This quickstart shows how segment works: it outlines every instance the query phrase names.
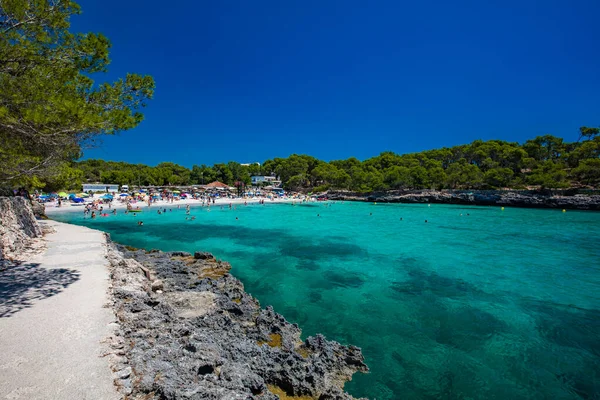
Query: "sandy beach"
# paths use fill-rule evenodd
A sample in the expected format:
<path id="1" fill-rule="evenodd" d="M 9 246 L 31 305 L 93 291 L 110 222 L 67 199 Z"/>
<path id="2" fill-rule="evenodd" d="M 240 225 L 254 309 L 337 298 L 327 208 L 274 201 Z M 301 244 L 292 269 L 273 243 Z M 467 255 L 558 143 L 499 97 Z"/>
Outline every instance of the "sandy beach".
<path id="1" fill-rule="evenodd" d="M 303 199 L 293 198 L 277 198 L 273 199 L 253 198 L 243 199 L 245 198 L 217 198 L 213 206 L 217 206 L 233 204 L 257 203 L 264 199 L 265 204 L 292 203 L 300 203 Z M 197 199 L 181 199 L 171 202 L 160 200 L 153 202 L 149 207 L 147 203 L 140 201 L 131 203 L 134 209 L 138 207 L 142 209 L 151 208 L 171 208 L 179 206 L 185 206 L 189 204 L 192 207 L 202 205 L 202 201 Z M 84 208 L 83 203 L 75 205 L 65 200 L 59 208 L 56 202 L 52 203 L 45 203 L 45 210 L 48 215 L 59 212 L 83 212 Z M 104 210 L 125 210 L 128 203 L 114 199 L 109 209 L 108 204 L 103 205 Z"/>

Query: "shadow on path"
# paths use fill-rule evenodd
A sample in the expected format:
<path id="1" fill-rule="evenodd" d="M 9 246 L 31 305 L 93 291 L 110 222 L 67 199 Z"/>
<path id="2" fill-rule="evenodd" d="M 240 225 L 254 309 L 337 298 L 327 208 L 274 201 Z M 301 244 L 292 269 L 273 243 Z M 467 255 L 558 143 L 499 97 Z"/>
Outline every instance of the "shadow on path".
<path id="1" fill-rule="evenodd" d="M 53 269 L 48 269 L 39 267 L 40 263 L 7 264 L 0 264 L 0 318 L 10 317 L 22 309 L 32 307 L 34 302 L 54 295 L 59 293 L 68 286 L 79 279 L 79 272 L 63 268 Z"/>

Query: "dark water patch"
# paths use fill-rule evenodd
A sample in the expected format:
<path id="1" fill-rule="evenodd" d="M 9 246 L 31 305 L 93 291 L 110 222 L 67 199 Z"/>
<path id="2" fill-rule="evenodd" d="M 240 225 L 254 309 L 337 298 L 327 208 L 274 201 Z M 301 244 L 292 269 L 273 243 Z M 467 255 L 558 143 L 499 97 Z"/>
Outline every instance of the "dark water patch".
<path id="1" fill-rule="evenodd" d="M 327 271 L 324 275 L 326 282 L 336 287 L 351 288 L 357 288 L 362 286 L 365 282 L 365 278 L 360 274 L 353 272 L 349 272 Z"/>
<path id="2" fill-rule="evenodd" d="M 440 275 L 434 272 L 428 273 L 419 269 L 411 269 L 408 273 L 410 278 L 406 281 L 395 281 L 391 283 L 390 287 L 395 294 L 414 296 L 418 296 L 428 294 L 441 298 L 452 298 L 454 299 L 466 297 L 472 297 L 487 298 L 489 295 L 481 290 L 476 286 L 462 279 L 451 278 Z M 410 265 L 411 261 L 407 260 L 407 264 Z"/>
<path id="3" fill-rule="evenodd" d="M 425 266 L 426 262 L 424 259 L 417 258 L 413 256 L 403 255 L 394 259 L 392 266 L 394 270 L 403 274 L 409 271 L 421 269 Z M 384 263 L 390 262 L 388 256 L 376 256 L 375 260 L 379 261 L 378 258 Z"/>
<path id="4" fill-rule="evenodd" d="M 308 297 L 309 301 L 313 303 L 317 303 L 321 301 L 322 299 L 322 295 L 320 292 L 316 291 L 310 291 Z"/>
<path id="5" fill-rule="evenodd" d="M 289 240 L 283 240 L 279 242 L 280 255 L 294 257 L 300 259 L 316 261 L 329 258 L 346 259 L 354 259 L 358 257 L 363 258 L 367 256 L 367 251 L 363 248 L 355 244 L 325 239 L 319 240 L 315 242 L 309 242 L 304 238 L 289 238 Z"/>
<path id="6" fill-rule="evenodd" d="M 385 385 L 393 390 L 396 398 L 424 399 L 429 400 L 446 399 L 450 400 L 479 399 L 487 398 L 487 383 L 479 381 L 473 373 L 473 369 L 461 362 L 454 364 L 443 364 L 434 371 L 417 360 L 409 360 L 395 350 L 391 355 L 395 365 L 400 366 L 399 373 L 392 375 L 385 381 Z M 424 377 L 429 377 L 425 381 Z"/>
<path id="7" fill-rule="evenodd" d="M 269 257 L 261 255 L 253 255 L 247 254 L 243 257 L 239 258 L 244 259 L 244 265 L 255 271 L 259 271 L 264 274 L 267 273 L 270 275 L 263 275 L 267 277 L 278 275 L 285 271 L 285 266 L 280 262 Z"/>
<path id="8" fill-rule="evenodd" d="M 507 324 L 486 311 L 470 306 L 464 305 L 456 308 L 444 307 L 437 308 L 438 312 L 437 319 L 439 325 L 435 334 L 434 340 L 441 344 L 446 345 L 466 351 L 472 351 L 480 347 L 495 335 L 507 332 L 508 328 Z"/>
<path id="9" fill-rule="evenodd" d="M 341 242 L 348 241 L 348 237 L 347 236 L 331 235 L 332 236 L 328 236 L 328 238 L 329 240 Z"/>
<path id="10" fill-rule="evenodd" d="M 296 323 L 301 319 L 300 317 L 302 313 L 297 307 L 289 306 L 283 308 L 282 313 L 285 317 L 287 319 L 292 322 Z"/>
<path id="11" fill-rule="evenodd" d="M 573 306 L 551 303 L 529 298 L 523 298 L 523 308 L 530 313 L 535 320 L 537 329 L 542 336 L 547 339 L 558 345 L 578 349 L 583 349 L 596 357 L 600 357 L 600 310 L 578 308 Z"/>
<path id="12" fill-rule="evenodd" d="M 320 269 L 320 265 L 316 262 L 311 260 L 300 260 L 296 265 L 296 269 L 302 270 L 315 271 Z"/>
<path id="13" fill-rule="evenodd" d="M 565 387 L 565 391 L 572 393 L 584 400 L 596 400 L 600 399 L 600 377 L 598 374 L 598 369 L 594 374 L 592 370 L 588 373 L 575 374 L 569 373 L 564 373 L 556 375 L 557 380 Z"/>
<path id="14" fill-rule="evenodd" d="M 214 248 L 211 250 L 215 253 L 221 254 L 225 254 L 229 257 L 233 257 L 243 259 L 243 258 L 247 258 L 251 255 L 249 251 L 239 250 L 230 250 L 218 249 Z"/>

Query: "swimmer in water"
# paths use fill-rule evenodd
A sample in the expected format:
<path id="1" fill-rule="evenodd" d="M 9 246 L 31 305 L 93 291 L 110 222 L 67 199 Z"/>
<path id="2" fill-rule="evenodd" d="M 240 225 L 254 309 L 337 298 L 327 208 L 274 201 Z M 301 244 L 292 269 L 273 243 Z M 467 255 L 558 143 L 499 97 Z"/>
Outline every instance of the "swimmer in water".
<path id="1" fill-rule="evenodd" d="M 425 220 L 425 223 L 428 223 L 428 220 Z"/>

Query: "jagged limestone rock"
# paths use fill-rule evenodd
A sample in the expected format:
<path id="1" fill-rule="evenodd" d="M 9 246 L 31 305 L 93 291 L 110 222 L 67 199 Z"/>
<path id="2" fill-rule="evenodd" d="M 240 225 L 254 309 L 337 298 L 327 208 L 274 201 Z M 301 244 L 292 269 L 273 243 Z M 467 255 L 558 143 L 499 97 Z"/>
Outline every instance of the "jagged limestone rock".
<path id="1" fill-rule="evenodd" d="M 194 257 L 185 252 L 131 251 L 113 244 L 109 246 L 108 257 L 111 267 L 114 307 L 123 335 L 126 356 L 131 370 L 129 393 L 131 399 L 248 399 L 275 400 L 280 395 L 309 399 L 351 400 L 351 396 L 343 391 L 343 385 L 357 371 L 368 372 L 360 349 L 353 346 L 345 346 L 318 335 L 302 342 L 300 327 L 287 321 L 270 307 L 262 309 L 257 300 L 245 292 L 242 283 L 229 273 L 229 264 L 215 260 L 213 256 Z M 164 284 L 161 293 L 151 291 L 151 283 L 139 267 L 142 263 Z"/>

